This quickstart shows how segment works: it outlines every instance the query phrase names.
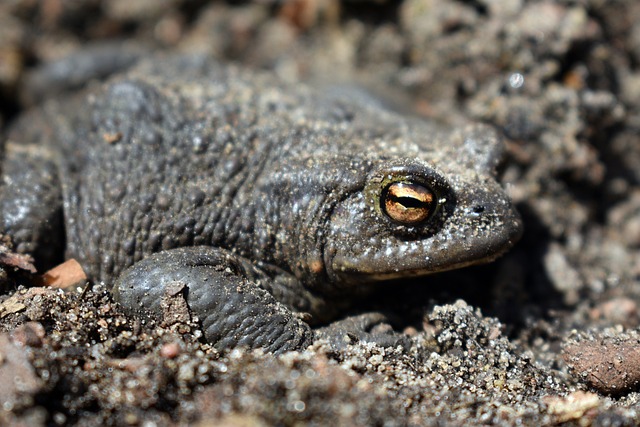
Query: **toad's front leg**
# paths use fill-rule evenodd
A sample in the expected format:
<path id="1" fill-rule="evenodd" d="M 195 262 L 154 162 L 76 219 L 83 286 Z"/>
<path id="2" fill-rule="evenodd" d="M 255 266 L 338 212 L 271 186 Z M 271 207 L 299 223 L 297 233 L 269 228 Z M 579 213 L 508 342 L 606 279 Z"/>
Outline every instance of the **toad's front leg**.
<path id="1" fill-rule="evenodd" d="M 268 275 L 262 275 L 246 260 L 224 249 L 200 246 L 175 249 L 154 254 L 138 262 L 121 274 L 117 280 L 113 290 L 115 298 L 131 313 L 149 315 L 157 318 L 161 316 L 161 301 L 168 287 L 178 284 L 186 288 L 186 300 L 192 313 L 199 318 L 207 341 L 220 350 L 240 346 L 263 349 L 270 352 L 279 353 L 284 351 L 304 349 L 312 343 L 313 334 L 310 327 L 259 285 L 260 280 L 269 280 Z"/>

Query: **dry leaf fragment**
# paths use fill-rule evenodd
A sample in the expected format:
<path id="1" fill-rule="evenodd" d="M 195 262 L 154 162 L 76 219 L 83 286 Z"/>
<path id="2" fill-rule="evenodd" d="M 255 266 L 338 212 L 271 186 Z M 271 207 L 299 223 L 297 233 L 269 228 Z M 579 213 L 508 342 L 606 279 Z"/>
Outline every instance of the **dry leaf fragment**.
<path id="1" fill-rule="evenodd" d="M 0 319 L 10 314 L 16 313 L 26 309 L 26 305 L 21 302 L 21 298 L 17 295 L 13 295 L 0 304 Z"/>
<path id="2" fill-rule="evenodd" d="M 13 252 L 6 246 L 0 244 L 0 266 L 5 266 L 25 270 L 31 273 L 36 273 L 36 269 L 33 264 L 33 260 L 30 256 L 22 254 L 18 254 Z"/>
<path id="3" fill-rule="evenodd" d="M 88 279 L 86 274 L 79 263 L 74 259 L 70 259 L 46 272 L 41 276 L 40 281 L 42 285 L 65 289 L 85 281 Z"/>

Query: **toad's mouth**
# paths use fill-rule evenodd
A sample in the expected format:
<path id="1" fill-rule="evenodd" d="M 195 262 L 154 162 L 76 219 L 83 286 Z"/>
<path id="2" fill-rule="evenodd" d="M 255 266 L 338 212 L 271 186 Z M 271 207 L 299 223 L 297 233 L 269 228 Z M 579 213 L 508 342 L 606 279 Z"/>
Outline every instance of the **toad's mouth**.
<path id="1" fill-rule="evenodd" d="M 464 259 L 459 255 L 453 259 L 459 259 L 460 261 L 437 265 L 432 265 L 427 268 L 402 269 L 401 267 L 396 270 L 384 272 L 378 272 L 374 271 L 366 272 L 359 272 L 363 281 L 386 281 L 404 278 L 419 277 L 447 271 L 459 269 L 471 266 L 493 262 L 504 254 L 515 244 L 515 240 L 507 243 L 501 248 L 491 252 L 491 255 L 484 256 L 478 255 L 477 257 L 470 253 L 466 253 L 469 259 Z M 351 280 L 357 281 L 356 277 L 358 273 L 350 272 Z M 492 251 L 488 248 L 485 248 L 486 251 Z M 425 262 L 430 261 L 425 258 Z"/>
<path id="2" fill-rule="evenodd" d="M 400 241 L 393 236 L 377 239 L 378 245 L 375 249 L 354 250 L 346 249 L 344 245 L 339 244 L 331 250 L 332 254 L 327 260 L 328 273 L 336 283 L 355 284 L 421 276 L 490 262 L 503 255 L 518 241 L 522 233 L 522 225 L 519 215 L 513 210 L 498 218 L 493 218 L 484 229 L 472 228 L 456 228 L 455 232 L 444 230 L 436 235 L 424 240 L 410 241 Z"/>

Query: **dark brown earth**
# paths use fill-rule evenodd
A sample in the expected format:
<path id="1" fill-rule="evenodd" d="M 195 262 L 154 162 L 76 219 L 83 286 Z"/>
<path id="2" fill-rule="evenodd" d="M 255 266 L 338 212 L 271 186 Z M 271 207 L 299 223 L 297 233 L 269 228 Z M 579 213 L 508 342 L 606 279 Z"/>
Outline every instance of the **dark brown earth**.
<path id="1" fill-rule="evenodd" d="M 65 292 L 51 288 L 16 288 L 31 266 L 31 260 L 12 254 L 2 241 L 0 256 L 0 425 L 335 425 L 539 425 L 628 426 L 640 424 L 640 334 L 640 4 L 637 0 L 527 1 L 522 0 L 470 1 L 435 0 L 371 1 L 300 0 L 284 4 L 268 1 L 230 4 L 192 0 L 115 0 L 107 1 L 16 0 L 0 2 L 0 121 L 4 127 L 22 111 L 72 86 L 40 85 L 48 63 L 75 52 L 100 48 L 116 41 L 130 52 L 198 52 L 274 72 L 287 80 L 355 82 L 387 96 L 411 100 L 406 110 L 454 124 L 465 118 L 493 124 L 506 135 L 510 155 L 503 177 L 525 221 L 526 233 L 514 250 L 493 264 L 392 285 L 357 306 L 360 311 L 385 308 L 396 319 L 394 327 L 407 333 L 414 345 L 410 351 L 359 343 L 337 351 L 319 342 L 305 352 L 274 356 L 236 350 L 222 356 L 200 342 L 197 328 L 179 315 L 156 326 L 123 316 L 102 285 Z"/>

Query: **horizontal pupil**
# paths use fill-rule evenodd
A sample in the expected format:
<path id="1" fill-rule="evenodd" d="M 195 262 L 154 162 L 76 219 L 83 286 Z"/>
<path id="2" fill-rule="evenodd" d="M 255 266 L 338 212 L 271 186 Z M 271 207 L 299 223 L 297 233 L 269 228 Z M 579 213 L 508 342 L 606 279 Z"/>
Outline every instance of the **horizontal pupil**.
<path id="1" fill-rule="evenodd" d="M 432 214 L 437 207 L 436 196 L 430 189 L 422 185 L 410 182 L 397 182 L 389 185 L 383 192 L 381 199 L 381 207 L 386 215 L 396 222 L 407 225 L 415 225 L 423 222 Z"/>
<path id="2" fill-rule="evenodd" d="M 391 194 L 392 201 L 400 204 L 407 208 L 425 208 L 429 205 L 427 203 L 413 197 L 401 196 L 399 197 Z"/>

